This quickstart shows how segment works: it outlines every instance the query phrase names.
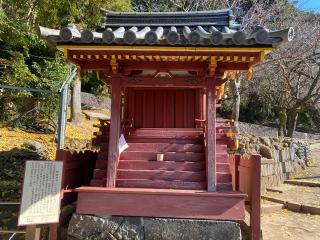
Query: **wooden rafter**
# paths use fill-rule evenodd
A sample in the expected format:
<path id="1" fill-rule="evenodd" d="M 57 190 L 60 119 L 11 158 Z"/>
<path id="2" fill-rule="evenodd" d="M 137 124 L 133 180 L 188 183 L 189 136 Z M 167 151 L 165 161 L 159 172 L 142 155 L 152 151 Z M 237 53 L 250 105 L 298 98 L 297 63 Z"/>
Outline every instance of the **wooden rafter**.
<path id="1" fill-rule="evenodd" d="M 145 70 L 150 69 L 157 70 L 161 69 L 174 70 L 187 70 L 199 72 L 204 72 L 212 57 L 215 57 L 218 68 L 222 71 L 248 71 L 248 79 L 252 79 L 252 67 L 263 60 L 266 50 L 261 49 L 254 51 L 243 52 L 238 49 L 233 52 L 231 48 L 229 52 L 224 49 L 216 52 L 199 52 L 203 54 L 198 54 L 199 51 L 190 52 L 172 51 L 162 51 L 158 52 L 152 51 L 144 51 L 146 52 L 131 50 L 122 51 L 113 49 L 112 51 L 83 48 L 73 48 L 66 50 L 69 60 L 79 66 L 85 71 L 92 70 L 104 70 L 107 72 L 117 73 L 119 69 L 120 72 L 126 71 L 125 75 L 134 70 Z M 134 66 L 130 64 L 134 62 Z M 157 61 L 157 64 L 152 63 Z"/>

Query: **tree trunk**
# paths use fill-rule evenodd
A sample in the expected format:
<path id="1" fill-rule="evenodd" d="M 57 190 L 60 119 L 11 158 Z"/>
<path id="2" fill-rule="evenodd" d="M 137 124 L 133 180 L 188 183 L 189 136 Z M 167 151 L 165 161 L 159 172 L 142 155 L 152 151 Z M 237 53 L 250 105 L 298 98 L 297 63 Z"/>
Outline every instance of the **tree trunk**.
<path id="1" fill-rule="evenodd" d="M 233 98 L 232 118 L 234 121 L 235 126 L 237 131 L 239 131 L 238 125 L 240 109 L 240 93 L 239 88 L 240 90 L 240 85 L 241 81 L 238 79 L 236 80 L 231 80 L 230 82 Z"/>
<path id="2" fill-rule="evenodd" d="M 287 116 L 286 109 L 281 109 L 279 112 L 279 118 L 278 135 L 279 137 L 283 137 L 287 135 L 287 131 L 286 127 L 287 121 Z"/>
<path id="3" fill-rule="evenodd" d="M 294 110 L 293 110 L 289 112 L 287 122 L 287 135 L 285 136 L 289 137 L 293 137 L 294 131 L 295 133 L 297 123 L 298 115 L 298 111 Z"/>
<path id="4" fill-rule="evenodd" d="M 71 122 L 76 124 L 81 122 L 81 82 L 80 78 L 76 78 L 76 79 L 72 88 L 71 105 Z"/>

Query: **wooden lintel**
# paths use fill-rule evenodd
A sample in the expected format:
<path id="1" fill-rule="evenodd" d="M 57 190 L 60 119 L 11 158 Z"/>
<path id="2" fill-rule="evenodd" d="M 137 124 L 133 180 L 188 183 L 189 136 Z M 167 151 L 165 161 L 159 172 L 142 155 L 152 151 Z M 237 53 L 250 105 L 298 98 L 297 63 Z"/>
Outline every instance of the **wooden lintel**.
<path id="1" fill-rule="evenodd" d="M 109 143 L 107 171 L 107 181 L 106 185 L 111 188 L 115 187 L 116 175 L 116 170 L 117 164 L 119 157 L 119 141 L 120 133 L 121 99 L 121 78 L 117 77 L 113 77 L 111 80 L 111 87 L 112 91 L 111 102 L 111 117 L 110 128 Z"/>
<path id="2" fill-rule="evenodd" d="M 148 70 L 152 69 L 155 70 L 159 69 L 166 70 L 179 70 L 198 71 L 204 71 L 205 68 L 206 70 L 207 64 L 204 62 L 195 62 L 191 63 L 187 62 L 157 62 L 156 64 L 153 62 L 126 62 L 121 64 L 122 68 L 128 70 L 126 71 L 133 70 Z"/>
<path id="3" fill-rule="evenodd" d="M 175 77 L 171 78 L 167 77 L 165 78 L 157 77 L 159 78 L 149 77 L 122 77 L 122 86 L 125 87 L 151 87 L 149 86 L 157 87 L 155 86 L 162 87 L 179 87 L 198 88 L 202 88 L 206 87 L 206 82 L 204 77 L 201 77 L 195 76 L 193 77 Z"/>

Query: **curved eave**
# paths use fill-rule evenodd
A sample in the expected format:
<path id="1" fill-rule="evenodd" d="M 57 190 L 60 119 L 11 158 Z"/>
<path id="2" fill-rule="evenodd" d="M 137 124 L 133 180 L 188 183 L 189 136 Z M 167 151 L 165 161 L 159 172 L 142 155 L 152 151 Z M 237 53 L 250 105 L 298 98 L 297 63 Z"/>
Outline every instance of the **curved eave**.
<path id="1" fill-rule="evenodd" d="M 130 28 L 120 27 L 116 29 L 108 28 L 102 32 L 94 32 L 87 30 L 79 30 L 71 25 L 60 30 L 52 29 L 43 27 L 39 27 L 39 35 L 51 43 L 59 45 L 73 45 L 120 46 L 126 45 L 131 46 L 146 46 L 185 47 L 240 47 L 276 47 L 284 42 L 291 41 L 294 37 L 294 32 L 293 28 L 289 28 L 277 31 L 270 31 L 267 29 L 259 27 L 251 34 L 247 34 L 242 31 L 238 31 L 225 27 L 219 30 L 213 26 L 207 27 L 197 26 L 196 28 L 187 26 L 181 27 L 173 27 L 168 28 L 160 26 L 156 28 L 146 26 L 145 28 L 133 27 Z"/>

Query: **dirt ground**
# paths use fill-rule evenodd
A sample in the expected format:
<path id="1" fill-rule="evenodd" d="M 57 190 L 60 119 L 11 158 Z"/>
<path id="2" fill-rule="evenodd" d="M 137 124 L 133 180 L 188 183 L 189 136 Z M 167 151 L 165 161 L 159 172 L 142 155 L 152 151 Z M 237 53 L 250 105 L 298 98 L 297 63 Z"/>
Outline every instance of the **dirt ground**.
<path id="1" fill-rule="evenodd" d="M 314 215 L 298 213 L 292 212 L 284 209 L 271 213 L 262 215 L 262 222 L 263 240 L 320 240 L 320 215 Z"/>
<path id="2" fill-rule="evenodd" d="M 320 240 L 320 215 L 313 215 L 289 211 L 284 209 L 269 213 L 262 214 L 262 222 L 263 240 L 312 240 Z M 320 206 L 320 187 L 306 187 L 283 184 L 280 188 L 286 190 L 282 193 L 268 193 L 284 200 L 289 200 L 305 204 L 316 206 Z M 308 179 L 308 181 L 319 182 L 320 176 L 320 145 L 319 143 L 312 146 L 312 155 L 314 162 L 312 166 L 307 168 L 304 172 L 297 177 L 297 179 Z"/>

